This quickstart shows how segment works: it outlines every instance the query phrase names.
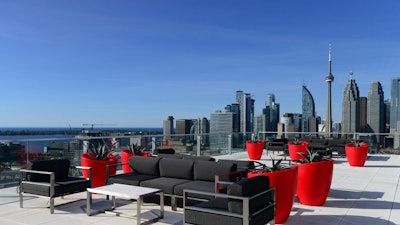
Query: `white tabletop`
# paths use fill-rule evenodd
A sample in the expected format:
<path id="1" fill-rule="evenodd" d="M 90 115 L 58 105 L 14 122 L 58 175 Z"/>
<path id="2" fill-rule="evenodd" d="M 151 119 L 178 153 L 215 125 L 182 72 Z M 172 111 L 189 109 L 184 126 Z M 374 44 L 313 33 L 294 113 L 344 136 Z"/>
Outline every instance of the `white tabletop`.
<path id="1" fill-rule="evenodd" d="M 113 196 L 123 198 L 132 199 L 136 199 L 139 197 L 154 193 L 161 192 L 161 190 L 157 189 L 138 186 L 131 185 L 117 184 L 110 184 L 112 185 L 108 185 L 92 188 L 87 188 L 87 191 L 91 193 L 96 193 L 100 194 Z"/>

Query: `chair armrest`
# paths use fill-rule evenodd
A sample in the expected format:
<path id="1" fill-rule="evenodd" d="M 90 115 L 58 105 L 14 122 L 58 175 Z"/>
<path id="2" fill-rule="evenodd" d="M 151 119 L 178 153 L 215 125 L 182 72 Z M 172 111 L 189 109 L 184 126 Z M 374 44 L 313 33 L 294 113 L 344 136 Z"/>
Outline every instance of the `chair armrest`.
<path id="1" fill-rule="evenodd" d="M 219 193 L 221 191 L 219 190 L 225 189 L 231 184 L 235 183 L 231 181 L 221 181 L 221 178 L 226 177 L 230 177 L 236 175 L 236 181 L 238 181 L 242 179 L 242 176 L 244 171 L 243 170 L 239 170 L 237 171 L 231 172 L 226 174 L 216 175 L 215 178 L 215 192 Z M 221 183 L 222 185 L 224 187 L 221 187 Z"/>
<path id="2" fill-rule="evenodd" d="M 110 171 L 109 171 L 110 169 L 108 168 L 112 167 L 117 166 L 115 167 L 122 165 L 120 166 L 124 165 L 128 165 L 130 163 L 128 162 L 124 163 L 121 163 L 106 165 L 106 183 L 108 183 L 108 180 L 110 176 Z"/>
<path id="3" fill-rule="evenodd" d="M 55 190 L 55 173 L 53 172 L 46 171 L 42 171 L 26 169 L 20 169 L 21 174 L 20 179 L 19 185 L 22 191 L 22 183 L 29 183 L 33 184 L 50 186 L 50 197 L 54 196 Z M 24 181 L 23 180 L 23 174 L 26 173 L 33 173 L 38 174 L 49 175 L 50 179 L 49 178 L 49 183 L 43 182 Z"/>
<path id="4" fill-rule="evenodd" d="M 83 166 L 75 166 L 75 168 L 83 170 L 89 170 L 89 178 L 86 178 L 91 181 L 92 179 L 92 172 L 93 172 L 91 167 Z"/>

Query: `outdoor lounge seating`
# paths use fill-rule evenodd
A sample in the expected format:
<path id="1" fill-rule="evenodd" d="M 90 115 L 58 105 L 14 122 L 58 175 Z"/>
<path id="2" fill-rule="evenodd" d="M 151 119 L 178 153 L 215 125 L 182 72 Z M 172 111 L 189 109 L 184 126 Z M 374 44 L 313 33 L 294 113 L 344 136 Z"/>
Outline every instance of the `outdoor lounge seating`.
<path id="1" fill-rule="evenodd" d="M 275 214 L 275 189 L 269 186 L 269 178 L 265 176 L 257 176 L 249 179 L 244 179 L 229 186 L 227 194 L 205 192 L 192 190 L 185 190 L 184 195 L 184 224 L 211 225 L 219 225 L 223 224 L 236 225 L 254 225 L 275 224 L 274 218 Z M 188 205 L 188 200 L 194 195 L 200 195 L 200 194 L 214 197 L 213 199 L 193 205 Z"/>
<path id="2" fill-rule="evenodd" d="M 235 174 L 240 175 L 237 171 L 237 165 L 232 162 L 219 162 L 203 160 L 206 158 L 200 157 L 199 160 L 191 159 L 182 160 L 182 159 L 155 157 L 130 157 L 129 162 L 132 169 L 132 173 L 119 174 L 109 177 L 107 183 L 109 184 L 116 183 L 155 188 L 163 190 L 165 196 L 171 197 L 171 205 L 174 209 L 176 206 L 176 198 L 183 198 L 183 193 L 184 189 L 193 189 L 210 192 L 220 191 L 221 187 L 217 182 L 231 182 L 236 181 Z"/>
<path id="3" fill-rule="evenodd" d="M 276 151 L 284 153 L 286 156 L 287 152 L 287 146 L 288 140 L 284 138 L 274 138 L 276 139 L 271 139 L 267 141 L 266 142 L 266 151 L 268 155 L 268 151 Z"/>
<path id="4" fill-rule="evenodd" d="M 28 169 L 20 169 L 21 174 L 20 179 L 19 192 L 20 208 L 23 208 L 23 194 L 26 193 L 49 198 L 50 206 L 50 213 L 54 214 L 54 198 L 87 190 L 85 189 L 91 187 L 91 168 L 87 167 L 78 167 L 76 168 L 87 169 L 90 171 L 90 175 L 89 179 L 81 177 L 75 177 L 69 176 L 70 161 L 66 159 L 55 159 L 53 160 L 41 160 L 32 162 Z"/>

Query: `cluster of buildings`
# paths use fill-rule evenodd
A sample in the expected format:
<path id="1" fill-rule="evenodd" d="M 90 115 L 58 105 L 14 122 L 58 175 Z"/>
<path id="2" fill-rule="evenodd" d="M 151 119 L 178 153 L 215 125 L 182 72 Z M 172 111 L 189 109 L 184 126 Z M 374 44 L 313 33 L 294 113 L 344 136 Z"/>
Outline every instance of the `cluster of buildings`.
<path id="1" fill-rule="evenodd" d="M 400 107 L 399 103 L 400 93 L 400 77 L 391 78 L 391 91 L 390 100 L 384 100 L 384 92 L 381 83 L 377 81 L 371 83 L 368 96 L 361 96 L 356 82 L 351 71 L 342 96 L 342 121 L 333 123 L 331 114 L 331 84 L 334 78 L 331 72 L 331 50 L 329 50 L 328 73 L 325 79 L 328 85 L 328 93 L 326 117 L 324 121 L 315 113 L 315 103 L 312 94 L 304 84 L 302 88 L 302 113 L 285 113 L 280 116 L 280 104 L 276 102 L 274 94 L 268 94 L 261 114 L 254 114 L 254 100 L 251 95 L 240 90 L 236 92 L 236 101 L 228 105 L 223 109 L 210 114 L 210 118 L 192 119 L 182 119 L 176 120 L 176 129 L 174 129 L 174 119 L 171 115 L 163 124 L 164 139 L 168 139 L 173 135 L 183 135 L 193 134 L 192 138 L 186 142 L 193 141 L 196 136 L 208 133 L 214 134 L 239 133 L 271 133 L 287 135 L 299 132 L 311 134 L 318 134 L 322 132 L 324 136 L 333 136 L 345 138 L 354 137 L 353 133 L 364 133 L 370 143 L 377 147 L 390 148 L 400 148 Z M 211 135 L 209 139 L 205 139 L 203 144 L 221 145 L 220 141 L 216 135 Z M 234 137 L 231 143 L 241 142 Z"/>

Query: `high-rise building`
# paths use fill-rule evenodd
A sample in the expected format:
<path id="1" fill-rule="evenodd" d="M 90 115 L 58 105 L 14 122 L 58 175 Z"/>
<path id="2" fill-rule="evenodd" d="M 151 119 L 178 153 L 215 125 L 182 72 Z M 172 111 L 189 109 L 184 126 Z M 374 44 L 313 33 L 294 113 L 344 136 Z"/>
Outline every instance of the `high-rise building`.
<path id="1" fill-rule="evenodd" d="M 353 72 L 350 72 L 350 78 L 347 83 L 343 93 L 342 108 L 342 132 L 346 133 L 350 133 L 359 132 L 360 124 L 359 118 L 360 118 L 359 90 L 357 85 L 354 79 L 353 78 Z"/>
<path id="2" fill-rule="evenodd" d="M 367 108 L 368 110 L 367 104 L 368 100 L 367 97 L 360 97 L 359 100 L 360 109 L 359 112 L 359 119 L 360 123 L 359 132 L 363 132 L 363 133 L 367 131 Z"/>
<path id="3" fill-rule="evenodd" d="M 267 97 L 267 99 L 265 107 L 263 110 L 263 114 L 265 125 L 265 131 L 277 132 L 277 125 L 279 122 L 280 111 L 280 107 L 279 103 L 276 103 L 275 100 L 275 95 L 273 94 L 268 94 Z"/>
<path id="4" fill-rule="evenodd" d="M 292 132 L 299 132 L 300 130 L 300 122 L 302 119 L 302 115 L 297 113 L 286 113 L 282 116 L 281 121 L 282 125 L 283 123 L 283 127 L 285 134 L 285 138 L 294 139 L 297 135 L 294 133 Z"/>
<path id="5" fill-rule="evenodd" d="M 400 108 L 399 104 L 400 94 L 400 77 L 395 77 L 391 79 L 391 93 L 390 112 L 390 132 L 393 133 L 396 131 L 400 131 L 396 128 L 398 127 L 398 121 L 400 121 Z"/>
<path id="6" fill-rule="evenodd" d="M 327 106 L 326 118 L 325 123 L 325 131 L 327 136 L 328 136 L 332 135 L 330 134 L 332 129 L 332 115 L 331 96 L 331 83 L 333 82 L 334 78 L 331 72 L 332 55 L 331 52 L 331 44 L 329 47 L 328 67 L 328 74 L 325 78 L 325 80 L 328 84 Z"/>
<path id="7" fill-rule="evenodd" d="M 178 139 L 182 140 L 184 143 L 188 141 L 190 139 L 186 139 L 190 136 L 187 136 L 190 134 L 192 125 L 192 120 L 186 119 L 179 119 L 177 120 L 176 121 L 176 125 L 175 134 L 176 134 Z"/>
<path id="8" fill-rule="evenodd" d="M 384 101 L 384 92 L 382 86 L 380 82 L 372 82 L 368 94 L 367 119 L 367 132 L 372 133 L 385 133 L 385 126 L 386 128 L 385 119 L 385 109 L 386 107 Z M 377 141 L 378 145 L 383 143 L 383 136 L 375 136 L 374 134 L 373 139 Z"/>
<path id="9" fill-rule="evenodd" d="M 172 116 L 170 116 L 167 118 L 168 119 L 163 121 L 163 136 L 164 140 L 167 140 L 171 139 L 171 136 L 174 132 L 174 127 L 173 125 L 174 121 L 174 117 Z"/>
<path id="10" fill-rule="evenodd" d="M 303 85 L 302 90 L 302 118 L 301 131 L 304 132 L 315 132 L 317 131 L 317 127 L 315 115 L 315 103 L 310 91 L 307 89 L 305 85 Z"/>
<path id="11" fill-rule="evenodd" d="M 232 112 L 224 111 L 215 111 L 217 112 L 211 114 L 210 117 L 210 148 L 213 149 L 226 149 L 228 146 L 228 141 L 227 134 L 232 133 L 233 131 L 233 114 Z"/>
<path id="12" fill-rule="evenodd" d="M 256 101 L 250 97 L 252 96 L 248 93 L 243 93 L 243 91 L 237 91 L 236 94 L 236 101 L 239 105 L 240 111 L 240 126 L 239 131 L 242 132 L 252 132 L 253 127 L 254 113 L 254 101 Z"/>
<path id="13" fill-rule="evenodd" d="M 206 146 L 204 145 L 209 145 L 209 135 L 205 135 L 203 134 L 208 134 L 210 131 L 210 122 L 206 117 L 202 117 L 204 118 L 193 119 L 192 124 L 193 124 L 191 128 L 191 134 L 195 134 L 192 137 L 193 142 L 195 140 L 197 136 L 201 136 L 201 145 Z"/>

